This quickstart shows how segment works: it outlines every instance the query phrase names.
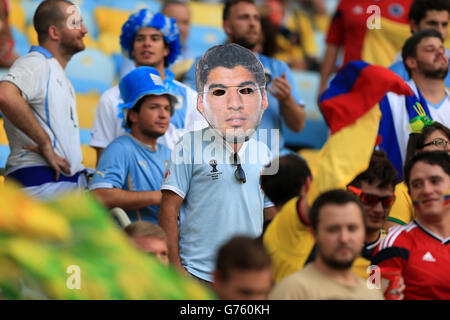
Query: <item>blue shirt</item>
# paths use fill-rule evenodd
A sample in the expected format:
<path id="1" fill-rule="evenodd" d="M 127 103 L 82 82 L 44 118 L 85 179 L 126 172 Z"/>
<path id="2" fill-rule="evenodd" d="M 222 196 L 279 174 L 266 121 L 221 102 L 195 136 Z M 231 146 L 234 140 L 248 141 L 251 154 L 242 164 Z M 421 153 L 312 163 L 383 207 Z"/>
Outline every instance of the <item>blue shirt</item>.
<path id="1" fill-rule="evenodd" d="M 154 151 L 148 146 L 139 141 L 130 135 L 123 135 L 114 140 L 104 151 L 100 159 L 96 172 L 89 184 L 89 189 L 93 190 L 101 188 L 116 188 L 131 191 L 155 191 L 160 190 L 165 170 L 165 162 L 170 159 L 171 150 L 162 144 L 157 144 L 157 150 Z M 127 212 L 131 221 L 137 221 L 140 214 L 143 220 L 146 220 L 158 224 L 159 205 L 155 205 L 137 210 L 128 210 Z"/>
<path id="2" fill-rule="evenodd" d="M 174 148 L 168 170 L 161 190 L 170 190 L 183 198 L 179 219 L 179 253 L 182 265 L 186 268 L 188 272 L 204 280 L 212 281 L 211 274 L 215 267 L 216 255 L 219 247 L 233 236 L 238 234 L 256 237 L 261 236 L 263 225 L 263 209 L 274 205 L 265 196 L 260 185 L 260 174 L 264 165 L 270 161 L 271 153 L 266 145 L 253 139 L 246 142 L 238 152 L 246 178 L 246 183 L 239 182 L 235 177 L 237 166 L 233 165 L 233 152 L 225 146 L 222 137 L 218 136 L 209 127 L 201 130 L 186 133 L 180 140 Z"/>
<path id="3" fill-rule="evenodd" d="M 285 146 L 284 137 L 281 124 L 284 120 L 282 114 L 281 107 L 277 99 L 267 90 L 268 106 L 264 113 L 256 134 L 255 138 L 267 144 L 267 146 L 271 149 L 275 157 L 275 150 L 272 150 L 275 145 L 272 141 L 272 129 L 278 130 L 279 134 L 279 146 L 280 156 L 290 152 Z M 295 89 L 295 84 L 290 70 L 287 64 L 279 60 L 273 59 L 258 53 L 258 57 L 263 65 L 265 70 L 266 74 L 270 75 L 270 79 L 281 77 L 283 73 L 286 73 L 286 78 L 291 86 L 291 93 L 293 96 L 296 103 L 300 105 L 304 105 L 304 102 L 303 102 Z M 194 89 L 196 88 L 195 77 L 195 68 L 199 58 L 197 58 L 190 70 L 186 74 L 183 82 Z M 270 82 L 266 85 L 270 87 L 271 83 Z"/>

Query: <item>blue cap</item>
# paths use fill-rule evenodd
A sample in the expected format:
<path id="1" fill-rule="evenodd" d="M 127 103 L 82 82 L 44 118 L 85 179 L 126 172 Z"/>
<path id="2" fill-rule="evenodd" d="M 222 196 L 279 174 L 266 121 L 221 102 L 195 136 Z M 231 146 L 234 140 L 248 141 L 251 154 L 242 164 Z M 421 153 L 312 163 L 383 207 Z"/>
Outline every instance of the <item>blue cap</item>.
<path id="1" fill-rule="evenodd" d="M 170 66 L 178 57 L 181 53 L 181 45 L 179 39 L 179 29 L 174 18 L 167 17 L 160 13 L 153 13 L 147 9 L 141 9 L 141 10 L 131 15 L 122 27 L 122 32 L 120 36 L 120 44 L 125 54 L 128 58 L 133 59 L 131 52 L 132 52 L 135 36 L 138 30 L 144 27 L 151 27 L 159 30 L 162 34 L 166 43 L 168 44 L 169 49 L 169 53 L 166 58 L 167 66 Z"/>
<path id="2" fill-rule="evenodd" d="M 132 109 L 141 98 L 148 95 L 167 95 L 171 105 L 171 116 L 174 112 L 174 107 L 177 102 L 177 98 L 165 88 L 159 73 L 156 69 L 146 66 L 140 66 L 127 74 L 119 81 L 119 88 L 121 97 L 124 102 L 119 105 L 119 117 L 124 119 L 123 123 L 123 127 L 126 127 L 126 119 L 128 110 Z"/>

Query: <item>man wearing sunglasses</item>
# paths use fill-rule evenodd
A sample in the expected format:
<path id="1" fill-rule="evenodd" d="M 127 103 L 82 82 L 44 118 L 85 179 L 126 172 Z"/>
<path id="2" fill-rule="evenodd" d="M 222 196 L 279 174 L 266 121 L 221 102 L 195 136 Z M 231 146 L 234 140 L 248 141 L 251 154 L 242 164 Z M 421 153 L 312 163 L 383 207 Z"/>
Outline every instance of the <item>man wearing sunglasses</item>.
<path id="1" fill-rule="evenodd" d="M 359 257 L 353 263 L 352 270 L 361 277 L 368 278 L 367 269 L 370 265 L 371 254 L 384 235 L 382 231 L 382 227 L 389 214 L 390 209 L 395 199 L 394 190 L 397 180 L 397 172 L 384 153 L 376 150 L 371 158 L 368 169 L 357 176 L 347 187 L 349 191 L 357 195 L 361 201 L 364 210 L 365 222 L 365 234 L 364 246 Z M 310 230 L 309 207 L 302 202 L 305 197 L 296 197 L 287 202 L 268 227 L 264 235 L 264 244 L 272 259 L 275 283 L 289 275 L 301 269 L 307 264 L 315 259 L 316 253 L 315 242 Z M 311 178 L 307 178 L 302 192 L 308 191 L 311 182 Z"/>
<path id="2" fill-rule="evenodd" d="M 198 109 L 209 124 L 209 128 L 187 133 L 182 137 L 173 150 L 169 167 L 161 189 L 163 194 L 159 223 L 168 235 L 170 261 L 182 270 L 204 281 L 211 282 L 217 251 L 221 245 L 233 236 L 238 234 L 256 238 L 262 234 L 264 215 L 270 215 L 273 205 L 265 196 L 260 185 L 260 174 L 265 165 L 270 162 L 271 155 L 267 145 L 252 138 L 261 120 L 262 115 L 268 104 L 265 88 L 265 77 L 263 65 L 251 51 L 236 44 L 226 44 L 210 48 L 197 63 L 196 77 L 198 93 Z"/>

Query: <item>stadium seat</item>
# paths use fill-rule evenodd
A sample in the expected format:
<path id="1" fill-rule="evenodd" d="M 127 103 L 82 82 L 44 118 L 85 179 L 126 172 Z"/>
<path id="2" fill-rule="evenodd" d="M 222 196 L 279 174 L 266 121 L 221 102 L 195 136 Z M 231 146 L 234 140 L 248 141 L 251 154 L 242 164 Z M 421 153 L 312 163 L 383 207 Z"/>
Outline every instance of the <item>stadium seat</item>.
<path id="1" fill-rule="evenodd" d="M 37 33 L 36 32 L 33 26 L 34 25 L 30 25 L 26 27 L 26 35 L 27 35 L 30 46 L 33 46 L 38 45 Z"/>
<path id="2" fill-rule="evenodd" d="M 98 38 L 99 32 L 97 23 L 95 19 L 94 12 L 95 7 L 98 6 L 98 1 L 86 0 L 81 0 L 83 1 L 79 1 L 79 5 L 81 13 L 81 15 L 83 19 L 83 23 L 86 27 L 88 29 L 88 33 L 93 39 L 97 40 Z"/>
<path id="3" fill-rule="evenodd" d="M 296 89 L 302 99 L 305 103 L 305 109 L 307 116 L 305 127 L 300 133 L 295 133 L 287 128 L 286 124 L 282 121 L 282 128 L 285 139 L 285 144 L 292 148 L 308 148 L 321 149 L 321 148 L 328 138 L 329 130 L 321 114 L 316 102 L 320 80 L 319 74 L 315 72 L 305 71 L 294 71 L 292 72 Z"/>
<path id="4" fill-rule="evenodd" d="M 82 144 L 81 147 L 82 155 L 82 159 L 83 157 L 82 163 L 86 168 L 90 168 L 95 169 L 96 167 L 97 157 L 95 149 L 85 144 Z"/>
<path id="5" fill-rule="evenodd" d="M 37 8 L 42 1 L 43 0 L 21 0 L 20 2 L 22 7 L 25 14 L 25 22 L 27 26 L 33 25 L 33 16 Z"/>
<path id="6" fill-rule="evenodd" d="M 15 43 L 15 51 L 20 55 L 18 56 L 22 56 L 28 53 L 30 48 L 30 44 L 28 38 L 25 33 L 24 33 L 18 29 L 13 26 L 11 29 L 12 35 L 14 39 Z"/>
<path id="7" fill-rule="evenodd" d="M 26 15 L 21 3 L 21 1 L 17 0 L 14 0 L 10 1 L 10 6 L 9 17 L 8 17 L 10 25 L 21 31 L 21 32 L 25 32 L 26 24 Z"/>
<path id="8" fill-rule="evenodd" d="M 99 50 L 87 48 L 83 51 L 78 53 L 72 57 L 66 68 L 66 73 L 73 85 L 76 92 L 85 94 L 94 91 L 98 93 L 101 93 L 112 86 L 115 78 L 115 67 L 112 59 Z"/>
<path id="9" fill-rule="evenodd" d="M 222 29 L 222 14 L 223 4 L 214 3 L 210 3 L 189 1 L 189 5 L 191 13 L 191 26 L 207 26 L 214 27 L 218 29 Z"/>
<path id="10" fill-rule="evenodd" d="M 190 32 L 186 42 L 187 47 L 189 47 L 192 52 L 194 56 L 200 56 L 207 50 L 211 47 L 215 45 L 223 43 L 226 41 L 227 37 L 224 31 L 220 28 L 208 26 L 196 25 L 191 25 Z"/>
<path id="11" fill-rule="evenodd" d="M 154 12 L 159 12 L 160 10 L 162 1 L 152 0 L 129 0 L 125 1 L 121 0 L 98 0 L 93 3 L 98 6 L 104 6 L 111 7 L 122 10 L 136 11 L 143 8 L 147 8 Z M 86 0 L 92 2 L 92 0 Z"/>
<path id="12" fill-rule="evenodd" d="M 7 159 L 10 153 L 10 150 L 8 141 L 4 127 L 3 122 L 3 118 L 0 118 L 0 168 L 5 168 Z"/>
<path id="13" fill-rule="evenodd" d="M 92 92 L 88 94 L 76 94 L 76 101 L 78 116 L 79 124 L 80 128 L 85 129 L 91 129 L 94 121 L 95 113 L 100 96 L 98 93 Z"/>

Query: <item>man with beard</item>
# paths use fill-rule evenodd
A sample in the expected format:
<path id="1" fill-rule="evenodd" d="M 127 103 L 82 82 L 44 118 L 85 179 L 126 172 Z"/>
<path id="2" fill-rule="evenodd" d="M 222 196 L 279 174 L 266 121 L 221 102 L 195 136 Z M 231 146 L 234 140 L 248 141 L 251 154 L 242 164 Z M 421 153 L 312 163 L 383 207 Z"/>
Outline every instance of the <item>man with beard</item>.
<path id="1" fill-rule="evenodd" d="M 109 208 L 119 207 L 125 209 L 131 221 L 144 220 L 158 224 L 158 214 L 161 197 L 160 187 L 163 179 L 165 168 L 165 161 L 169 161 L 171 150 L 156 141 L 160 136 L 164 135 L 170 123 L 170 119 L 177 101 L 175 96 L 166 89 L 160 76 L 156 69 L 149 67 L 142 66 L 128 73 L 119 83 L 120 94 L 124 102 L 118 106 L 123 119 L 123 127 L 131 130 L 130 134 L 122 135 L 109 144 L 99 162 L 97 170 L 89 184 L 89 188 L 102 203 Z"/>
<path id="2" fill-rule="evenodd" d="M 434 29 L 426 29 L 415 33 L 406 41 L 402 49 L 403 62 L 407 71 L 411 78 L 407 83 L 413 92 L 414 96 L 405 96 L 389 92 L 379 104 L 383 115 L 380 124 L 379 134 L 382 138 L 380 148 L 386 152 L 399 173 L 401 179 L 402 168 L 405 161 L 409 134 L 416 131 L 420 133 L 421 129 L 432 120 L 437 121 L 448 127 L 450 126 L 450 91 L 445 88 L 445 80 L 449 67 L 449 61 L 444 49 L 442 35 Z"/>
<path id="3" fill-rule="evenodd" d="M 440 32 L 444 41 L 447 37 L 448 33 L 448 24 L 450 17 L 450 2 L 447 0 L 415 0 L 411 5 L 408 18 L 409 18 L 412 33 L 418 32 L 427 28 L 434 29 Z M 410 77 L 407 72 L 402 60 L 401 54 L 399 54 L 389 69 L 396 73 L 406 80 L 410 80 Z M 450 88 L 450 76 L 448 73 L 445 80 L 446 82 L 446 87 Z M 446 48 L 446 54 L 448 58 L 450 54 L 450 50 Z"/>
<path id="4" fill-rule="evenodd" d="M 284 146 L 284 140 L 281 128 L 281 123 L 284 122 L 289 129 L 295 132 L 300 132 L 303 128 L 305 124 L 306 116 L 303 106 L 303 102 L 297 94 L 292 76 L 289 68 L 284 62 L 270 58 L 256 52 L 256 46 L 260 41 L 262 32 L 259 12 L 253 0 L 233 0 L 226 1 L 223 11 L 223 28 L 228 37 L 228 43 L 236 43 L 254 52 L 263 65 L 266 74 L 268 89 L 268 107 L 265 112 L 258 130 L 258 139 L 264 139 L 265 133 L 267 133 L 267 143 L 274 154 L 279 151 L 282 156 L 290 151 Z M 195 64 L 186 75 L 184 82 L 195 89 Z M 271 129 L 277 130 L 279 137 L 279 150 L 273 150 Z"/>
<path id="5" fill-rule="evenodd" d="M 299 271 L 285 278 L 276 285 L 271 292 L 269 298 L 281 300 L 382 300 L 383 298 L 381 290 L 371 290 L 366 286 L 366 282 L 352 272 L 352 265 L 363 246 L 365 233 L 363 208 L 357 198 L 349 192 L 342 190 L 333 190 L 321 194 L 316 200 L 311 208 L 309 216 L 317 249 L 317 253 L 314 262 L 309 264 Z"/>
<path id="6" fill-rule="evenodd" d="M 233 236 L 239 234 L 255 238 L 261 235 L 265 214 L 270 215 L 270 210 L 273 204 L 267 200 L 260 186 L 260 174 L 264 166 L 270 162 L 271 156 L 267 146 L 252 137 L 261 120 L 262 115 L 267 106 L 264 69 L 261 63 L 251 51 L 236 44 L 226 44 L 210 48 L 198 62 L 196 68 L 196 80 L 198 92 L 198 109 L 208 122 L 211 127 L 184 134 L 172 152 L 171 161 L 161 188 L 163 195 L 159 219 L 160 226 L 167 232 L 169 247 L 169 260 L 181 270 L 207 282 L 212 282 L 212 273 L 215 267 L 215 258 L 219 247 Z"/>
<path id="7" fill-rule="evenodd" d="M 38 35 L 39 46 L 31 47 L 30 52 L 16 61 L 0 84 L 0 108 L 5 118 L 4 124 L 11 150 L 6 166 L 6 179 L 18 181 L 30 194 L 43 197 L 52 196 L 69 189 L 86 187 L 86 179 L 83 166 L 76 106 L 75 93 L 72 85 L 65 75 L 64 69 L 72 56 L 85 48 L 83 38 L 87 32 L 77 8 L 71 2 L 63 0 L 48 0 L 41 3 L 34 14 L 33 23 Z"/>
<path id="8" fill-rule="evenodd" d="M 286 203 L 269 226 L 264 235 L 264 244 L 271 257 L 273 266 L 275 283 L 299 270 L 315 259 L 317 252 L 315 241 L 311 233 L 311 221 L 309 208 L 304 201 L 311 182 L 311 177 L 307 177 L 301 188 L 302 194 L 292 199 Z M 347 186 L 348 190 L 357 195 L 360 199 L 364 210 L 365 226 L 366 233 L 363 247 L 360 254 L 355 260 L 352 267 L 353 272 L 362 278 L 368 278 L 369 274 L 366 269 L 370 266 L 370 260 L 374 249 L 384 236 L 382 227 L 388 216 L 392 205 L 395 199 L 394 188 L 397 181 L 397 174 L 393 166 L 383 152 L 375 151 L 372 156 L 367 169 L 356 176 Z"/>

